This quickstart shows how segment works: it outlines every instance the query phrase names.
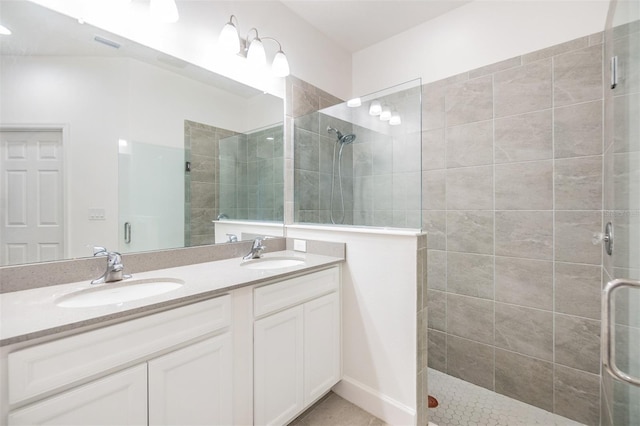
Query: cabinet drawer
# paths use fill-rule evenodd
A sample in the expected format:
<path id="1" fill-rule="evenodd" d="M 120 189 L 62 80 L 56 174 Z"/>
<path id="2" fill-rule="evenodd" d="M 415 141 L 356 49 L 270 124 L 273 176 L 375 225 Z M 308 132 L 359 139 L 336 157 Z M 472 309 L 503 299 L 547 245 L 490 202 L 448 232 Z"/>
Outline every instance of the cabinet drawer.
<path id="1" fill-rule="evenodd" d="M 259 317 L 287 307 L 296 305 L 325 294 L 335 291 L 339 288 L 339 267 L 334 267 L 329 269 L 299 277 L 294 278 L 280 282 L 259 287 L 254 290 L 254 316 Z"/>
<path id="2" fill-rule="evenodd" d="M 230 325 L 231 311 L 231 300 L 229 294 L 217 298 L 197 303 L 75 335 L 13 352 L 8 355 L 9 402 L 13 404 L 99 374 L 140 359 L 189 340 L 226 327 Z"/>

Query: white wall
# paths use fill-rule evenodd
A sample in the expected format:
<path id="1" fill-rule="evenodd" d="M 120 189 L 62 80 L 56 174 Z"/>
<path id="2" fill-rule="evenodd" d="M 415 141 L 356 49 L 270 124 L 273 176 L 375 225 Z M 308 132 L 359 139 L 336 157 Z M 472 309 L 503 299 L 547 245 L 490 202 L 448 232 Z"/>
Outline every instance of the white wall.
<path id="1" fill-rule="evenodd" d="M 427 83 L 523 54 L 604 30 L 605 21 L 608 7 L 608 0 L 586 1 L 526 1 L 508 0 L 499 1 L 477 0 L 354 54 L 352 81 L 354 95 L 362 95 L 420 77 Z"/>
<path id="2" fill-rule="evenodd" d="M 252 130 L 265 122 L 272 123 L 282 119 L 282 103 L 267 114 L 246 114 L 250 103 L 252 112 L 257 104 L 271 101 L 248 100 L 135 60 L 116 58 L 28 57 L 3 57 L 0 69 L 2 88 L 0 124 L 65 125 L 68 130 L 68 138 L 65 142 L 66 201 L 69 257 L 81 257 L 91 255 L 91 245 L 103 245 L 109 248 L 118 248 L 118 143 L 120 139 L 180 148 L 184 147 L 184 118 L 237 131 Z M 88 221 L 88 210 L 92 208 L 105 208 L 106 221 Z M 182 204 L 185 193 L 173 194 Z M 182 229 L 184 225 L 181 219 L 176 226 Z"/>
<path id="3" fill-rule="evenodd" d="M 416 295 L 416 275 L 417 237 L 409 232 L 396 234 L 380 232 L 376 233 L 362 229 L 294 226 L 286 226 L 286 237 L 346 243 L 346 263 L 343 268 L 342 281 L 343 307 L 343 381 L 334 389 L 337 393 L 392 425 L 403 425 L 414 424 L 416 401 L 416 320 L 417 316 Z"/>
<path id="4" fill-rule="evenodd" d="M 240 35 L 244 38 L 251 27 L 256 27 L 261 37 L 274 37 L 281 43 L 289 61 L 292 74 L 338 97 L 347 98 L 351 92 L 351 55 L 337 44 L 316 30 L 278 1 L 177 1 L 180 17 L 179 22 L 172 24 L 160 24 L 152 22 L 148 17 L 148 2 L 128 2 L 109 0 L 95 0 L 89 3 L 85 0 L 33 0 L 36 2 L 73 17 L 82 16 L 86 22 L 137 42 L 161 51 L 251 86 L 283 96 L 282 79 L 265 79 L 265 72 L 257 72 L 247 65 L 245 60 L 236 56 L 222 56 L 217 50 L 217 39 L 222 28 L 232 13 L 238 18 Z M 272 58 L 277 46 L 274 42 L 265 41 L 268 57 Z"/>

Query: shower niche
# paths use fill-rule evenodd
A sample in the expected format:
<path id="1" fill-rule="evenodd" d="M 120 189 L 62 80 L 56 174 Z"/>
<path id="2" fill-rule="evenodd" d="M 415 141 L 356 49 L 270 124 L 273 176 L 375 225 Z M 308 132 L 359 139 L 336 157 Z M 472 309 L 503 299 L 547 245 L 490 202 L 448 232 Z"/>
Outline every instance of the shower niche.
<path id="1" fill-rule="evenodd" d="M 418 79 L 365 96 L 357 100 L 341 103 L 294 119 L 294 219 L 296 223 L 420 229 L 421 222 L 421 81 Z"/>

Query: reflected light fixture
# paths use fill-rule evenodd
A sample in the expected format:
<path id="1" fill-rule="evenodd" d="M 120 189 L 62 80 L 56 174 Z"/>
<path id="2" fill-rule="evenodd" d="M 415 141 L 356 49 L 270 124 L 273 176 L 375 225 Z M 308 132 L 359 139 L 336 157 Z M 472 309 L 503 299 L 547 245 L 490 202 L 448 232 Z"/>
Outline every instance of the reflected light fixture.
<path id="1" fill-rule="evenodd" d="M 383 121 L 389 121 L 391 117 L 391 110 L 387 105 L 383 106 L 380 114 L 379 119 Z"/>
<path id="2" fill-rule="evenodd" d="M 221 50 L 230 54 L 239 54 L 246 57 L 251 64 L 257 67 L 264 67 L 266 64 L 266 54 L 262 40 L 274 40 L 278 45 L 278 51 L 275 55 L 272 64 L 272 73 L 278 77 L 287 77 L 290 73 L 289 63 L 286 56 L 279 41 L 272 37 L 259 37 L 258 30 L 254 27 L 249 30 L 246 39 L 240 39 L 236 25 L 238 21 L 235 15 L 231 15 L 229 22 L 226 23 L 222 30 L 218 40 Z M 251 31 L 255 32 L 254 37 L 250 39 Z M 232 22 L 235 18 L 236 23 Z M 244 44 L 245 48 L 241 49 Z"/>
<path id="3" fill-rule="evenodd" d="M 380 102 L 376 100 L 371 102 L 369 110 L 369 114 L 373 116 L 377 116 L 381 114 L 382 110 L 382 107 Z"/>
<path id="4" fill-rule="evenodd" d="M 395 126 L 398 125 L 402 124 L 401 118 L 398 112 L 394 109 L 391 114 L 391 116 L 389 120 L 389 125 Z"/>
<path id="5" fill-rule="evenodd" d="M 8 28 L 1 24 L 0 25 L 0 35 L 11 35 L 12 33 Z"/>
<path id="6" fill-rule="evenodd" d="M 357 98 L 354 98 L 347 101 L 347 106 L 350 107 L 360 107 L 362 103 L 361 104 L 361 100 L 358 96 Z"/>
<path id="7" fill-rule="evenodd" d="M 178 21 L 179 17 L 177 6 L 175 0 L 150 0 L 150 13 L 153 18 L 161 22 L 166 23 L 174 23 Z"/>

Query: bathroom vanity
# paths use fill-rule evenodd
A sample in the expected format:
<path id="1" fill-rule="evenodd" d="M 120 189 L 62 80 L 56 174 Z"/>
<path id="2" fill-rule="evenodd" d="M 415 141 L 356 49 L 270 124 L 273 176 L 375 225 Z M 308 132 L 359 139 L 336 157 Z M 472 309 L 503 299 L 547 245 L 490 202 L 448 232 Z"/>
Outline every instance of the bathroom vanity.
<path id="1" fill-rule="evenodd" d="M 1 360 L 1 423 L 11 425 L 38 424 L 181 425 L 286 424 L 325 394 L 341 377 L 341 327 L 340 258 L 293 252 L 269 253 L 249 267 L 237 258 L 135 274 L 137 280 L 184 282 L 179 288 L 161 294 L 121 303 L 84 307 L 58 306 L 62 301 L 93 291 L 85 282 L 38 288 L 0 295 L 3 312 Z"/>

